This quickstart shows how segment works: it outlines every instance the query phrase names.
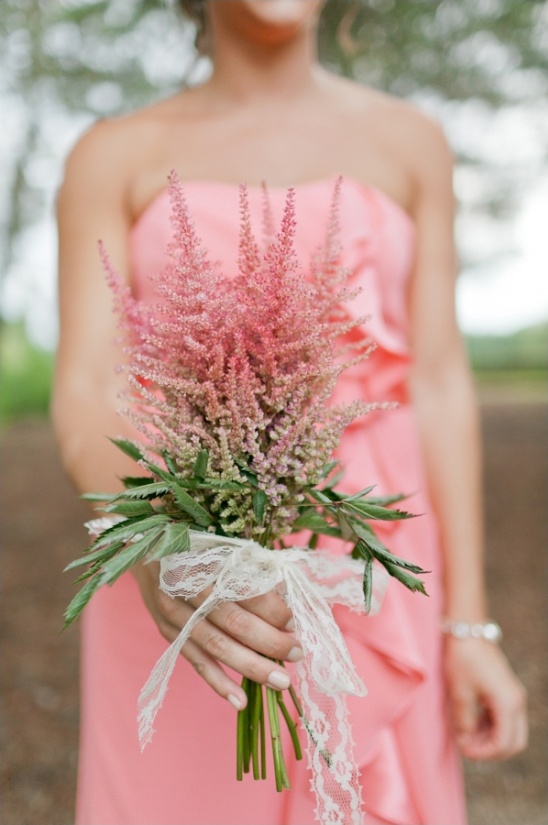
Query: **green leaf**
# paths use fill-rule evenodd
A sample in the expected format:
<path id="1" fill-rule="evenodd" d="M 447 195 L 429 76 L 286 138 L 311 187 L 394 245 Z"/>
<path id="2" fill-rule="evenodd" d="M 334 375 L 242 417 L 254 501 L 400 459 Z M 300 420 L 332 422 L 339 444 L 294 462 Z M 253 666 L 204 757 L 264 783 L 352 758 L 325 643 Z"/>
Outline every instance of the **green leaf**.
<path id="1" fill-rule="evenodd" d="M 177 480 L 176 476 L 172 473 L 156 464 L 145 459 L 144 465 L 149 471 L 153 476 L 156 476 L 166 483 L 171 483 Z"/>
<path id="2" fill-rule="evenodd" d="M 428 595 L 423 582 L 419 579 L 404 570 L 396 564 L 385 561 L 381 561 L 381 562 L 390 575 L 397 579 L 409 589 L 414 592 L 419 592 L 425 595 Z"/>
<path id="3" fill-rule="evenodd" d="M 333 500 L 333 496 L 336 495 L 335 491 L 326 490 L 326 491 L 316 489 L 312 489 L 308 492 L 310 492 L 311 497 L 323 504 L 332 504 Z"/>
<path id="4" fill-rule="evenodd" d="M 292 526 L 292 530 L 297 531 L 303 529 L 312 531 L 315 533 L 319 533 L 340 538 L 342 535 L 340 527 L 328 523 L 316 509 L 310 509 L 301 513 Z"/>
<path id="5" fill-rule="evenodd" d="M 79 495 L 79 499 L 92 502 L 105 502 L 114 500 L 118 494 L 108 493 L 87 493 Z"/>
<path id="6" fill-rule="evenodd" d="M 100 584 L 111 584 L 125 572 L 133 566 L 145 556 L 156 544 L 162 532 L 158 530 L 151 535 L 148 535 L 135 542 L 130 544 L 123 550 L 103 565 L 100 574 Z"/>
<path id="7" fill-rule="evenodd" d="M 365 579 L 365 573 L 369 562 L 375 557 L 385 568 L 389 574 L 401 582 L 409 589 L 413 591 L 417 591 L 427 595 L 423 582 L 419 579 L 402 569 L 403 564 L 414 572 L 423 574 L 428 572 L 419 567 L 396 557 L 384 547 L 382 555 L 377 548 L 374 550 L 368 542 L 360 540 L 354 547 L 352 553 L 353 558 L 363 558 L 366 562 L 366 570 L 364 573 L 364 596 L 366 599 L 366 609 L 368 613 L 371 606 L 367 607 L 367 598 L 370 604 L 371 595 L 366 589 L 372 585 L 372 577 L 369 585 Z"/>
<path id="8" fill-rule="evenodd" d="M 155 561 L 165 556 L 177 553 L 181 553 L 188 550 L 190 546 L 189 532 L 189 525 L 181 522 L 172 522 L 164 527 L 158 543 L 153 552 L 147 559 L 147 561 Z"/>
<path id="9" fill-rule="evenodd" d="M 395 565 L 417 574 L 425 574 L 428 572 L 417 565 L 395 555 L 387 548 L 381 545 L 372 548 L 374 555 L 383 564 L 386 562 L 391 565 Z M 371 546 L 370 542 L 367 543 Z"/>
<path id="10" fill-rule="evenodd" d="M 387 506 L 391 504 L 396 503 L 405 499 L 408 498 L 408 494 L 397 494 L 382 496 L 368 496 L 367 501 L 370 503 L 382 506 Z"/>
<path id="11" fill-rule="evenodd" d="M 205 479 L 209 460 L 209 452 L 206 448 L 199 451 L 199 452 L 196 458 L 193 469 L 194 476 L 201 480 Z"/>
<path id="12" fill-rule="evenodd" d="M 124 485 L 125 488 L 132 488 L 146 485 L 151 483 L 151 477 L 147 475 L 138 477 L 132 476 L 125 476 L 120 479 Z"/>
<path id="13" fill-rule="evenodd" d="M 417 565 L 393 554 L 375 535 L 368 532 L 363 525 L 353 524 L 352 527 L 359 538 L 369 549 L 381 563 L 388 562 L 404 568 L 414 573 L 423 574 L 427 572 Z"/>
<path id="14" fill-rule="evenodd" d="M 239 482 L 231 481 L 222 479 L 212 478 L 199 479 L 195 477 L 187 478 L 181 478 L 173 479 L 171 476 L 169 482 L 171 484 L 175 483 L 181 488 L 189 490 L 216 490 L 233 491 L 238 492 L 246 489 L 246 485 Z"/>
<path id="15" fill-rule="evenodd" d="M 125 542 L 112 542 L 114 543 L 106 548 L 97 550 L 75 560 L 65 567 L 63 572 L 66 572 L 72 569 L 86 565 L 95 564 L 102 564 L 103 561 L 106 561 L 110 558 L 120 549 L 124 546 Z"/>
<path id="16" fill-rule="evenodd" d="M 211 490 L 218 490 L 239 492 L 246 489 L 246 485 L 239 482 L 220 479 L 213 479 L 207 478 L 202 482 L 197 482 L 193 485 L 198 489 Z"/>
<path id="17" fill-rule="evenodd" d="M 341 508 L 326 508 L 325 509 L 339 526 L 341 530 L 341 537 L 346 541 L 357 540 L 356 532 L 353 528 L 347 515 L 343 512 Z"/>
<path id="18" fill-rule="evenodd" d="M 372 485 L 356 493 L 352 494 L 346 494 L 334 491 L 338 496 L 341 501 L 348 502 L 352 502 L 357 501 L 366 496 L 374 489 L 376 485 Z"/>
<path id="19" fill-rule="evenodd" d="M 369 552 L 365 553 L 361 553 L 365 563 L 363 578 L 364 605 L 366 614 L 369 614 L 371 610 L 373 576 L 372 566 L 373 558 L 372 553 Z"/>
<path id="20" fill-rule="evenodd" d="M 167 469 L 169 470 L 171 474 L 176 475 L 179 473 L 179 469 L 173 458 L 167 451 L 163 451 L 162 456 L 166 465 Z"/>
<path id="21" fill-rule="evenodd" d="M 97 575 L 88 581 L 86 585 L 80 589 L 76 595 L 71 601 L 67 607 L 64 614 L 65 623 L 65 627 L 71 624 L 81 613 L 95 592 L 101 584 L 100 575 Z"/>
<path id="22" fill-rule="evenodd" d="M 340 461 L 334 460 L 327 463 L 323 468 L 320 475 L 320 479 L 325 479 L 331 473 L 334 468 L 340 464 Z"/>
<path id="23" fill-rule="evenodd" d="M 104 508 L 106 512 L 119 514 L 128 517 L 142 516 L 154 514 L 154 509 L 147 500 L 142 500 L 121 501 L 118 503 L 112 503 Z"/>
<path id="24" fill-rule="evenodd" d="M 245 462 L 241 460 L 235 459 L 235 462 L 240 472 L 249 483 L 251 486 L 256 487 L 258 486 L 258 479 L 257 475 L 250 470 L 248 466 Z"/>
<path id="25" fill-rule="evenodd" d="M 405 511 L 383 507 L 369 502 L 356 500 L 357 501 L 345 501 L 343 506 L 359 514 L 362 518 L 366 518 L 372 520 L 380 520 L 389 521 L 413 518 L 415 515 Z"/>
<path id="26" fill-rule="evenodd" d="M 378 544 L 380 547 L 384 547 L 369 524 L 357 518 L 354 513 L 350 515 L 341 511 L 338 511 L 339 521 L 346 531 L 349 531 L 353 534 L 375 545 Z"/>
<path id="27" fill-rule="evenodd" d="M 240 469 L 240 472 L 244 477 L 249 484 L 254 487 L 258 487 L 258 478 L 256 474 L 251 471 L 244 469 Z"/>
<path id="28" fill-rule="evenodd" d="M 268 502 L 268 498 L 264 491 L 258 488 L 254 493 L 252 499 L 252 503 L 254 512 L 258 525 L 262 526 L 264 522 L 265 509 Z"/>
<path id="29" fill-rule="evenodd" d="M 390 553 L 390 552 L 386 546 L 378 537 L 371 526 L 353 517 L 347 520 L 347 523 L 353 532 L 360 540 L 365 542 L 372 552 L 388 553 L 394 561 L 397 557 Z M 401 558 L 400 561 L 404 562 Z"/>
<path id="30" fill-rule="evenodd" d="M 213 524 L 213 520 L 209 513 L 182 488 L 177 484 L 173 483 L 170 485 L 177 504 L 181 509 L 192 517 L 196 523 L 202 526 L 207 527 Z"/>
<path id="31" fill-rule="evenodd" d="M 120 500 L 143 499 L 152 499 L 163 496 L 171 491 L 170 486 L 163 482 L 151 482 L 153 483 L 139 485 L 132 488 L 128 489 L 114 497 L 112 501 Z"/>
<path id="32" fill-rule="evenodd" d="M 120 439 L 110 438 L 109 440 L 119 448 L 124 453 L 136 461 L 141 461 L 144 457 L 142 451 L 135 443 L 126 439 Z"/>
<path id="33" fill-rule="evenodd" d="M 162 514 L 156 514 L 149 517 L 138 517 L 127 519 L 104 530 L 90 546 L 90 550 L 94 550 L 106 547 L 114 541 L 119 541 L 124 542 L 131 541 L 136 535 L 163 525 L 172 520 L 169 516 Z"/>

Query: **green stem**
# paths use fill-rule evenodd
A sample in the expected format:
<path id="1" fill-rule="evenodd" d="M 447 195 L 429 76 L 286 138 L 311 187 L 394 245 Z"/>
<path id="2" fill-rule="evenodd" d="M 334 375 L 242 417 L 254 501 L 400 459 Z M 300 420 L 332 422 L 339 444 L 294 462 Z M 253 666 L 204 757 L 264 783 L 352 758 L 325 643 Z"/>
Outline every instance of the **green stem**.
<path id="1" fill-rule="evenodd" d="M 253 682 L 246 678 L 242 683 L 242 687 L 246 693 L 247 699 L 247 703 L 244 709 L 242 746 L 243 768 L 244 773 L 249 773 L 251 753 L 250 732 L 251 707 L 253 696 Z"/>
<path id="2" fill-rule="evenodd" d="M 303 709 L 292 685 L 291 684 L 288 690 L 298 714 L 301 718 L 304 726 L 313 742 L 317 746 L 317 741 L 313 731 L 304 715 Z M 330 769 L 331 767 L 332 759 L 331 755 L 327 749 L 321 749 L 320 754 Z"/>
<path id="3" fill-rule="evenodd" d="M 260 705 L 260 713 L 259 717 L 261 756 L 261 778 L 265 780 L 267 775 L 266 754 L 266 743 L 265 722 L 265 718 L 262 685 L 259 693 Z"/>
<path id="4" fill-rule="evenodd" d="M 291 788 L 284 756 L 281 735 L 279 712 L 282 713 L 292 741 L 296 759 L 302 759 L 302 754 L 297 727 L 286 706 L 281 692 L 266 687 L 266 701 L 263 695 L 263 686 L 245 677 L 241 684 L 247 698 L 246 707 L 237 714 L 237 779 L 241 781 L 244 773 L 249 773 L 251 766 L 254 779 L 267 779 L 266 750 L 266 724 L 265 717 L 267 712 L 270 731 L 276 786 L 277 791 Z M 302 708 L 292 685 L 288 691 L 298 713 L 302 717 Z"/>
<path id="5" fill-rule="evenodd" d="M 253 690 L 253 701 L 250 710 L 250 719 L 251 723 L 250 727 L 251 747 L 253 774 L 254 779 L 257 780 L 260 778 L 260 755 L 259 751 L 260 717 L 262 713 L 262 685 L 252 682 Z"/>
<path id="6" fill-rule="evenodd" d="M 289 685 L 288 691 L 290 695 L 295 707 L 299 717 L 303 717 L 303 710 L 297 695 L 293 686 L 294 685 Z"/>
<path id="7" fill-rule="evenodd" d="M 280 692 L 277 697 L 278 703 L 279 706 L 288 728 L 292 741 L 295 753 L 295 757 L 298 761 L 302 759 L 302 753 L 297 728 L 283 700 L 283 696 Z"/>
<path id="8" fill-rule="evenodd" d="M 245 708 L 238 712 L 237 721 L 237 780 L 241 781 L 243 777 L 243 773 L 248 773 L 251 753 L 250 748 L 250 727 L 251 721 L 250 710 L 250 706 L 252 699 L 252 687 L 255 683 L 244 677 L 241 684 L 242 688 L 246 694 L 248 700 Z"/>
<path id="9" fill-rule="evenodd" d="M 277 791 L 290 788 L 290 784 L 285 763 L 282 746 L 278 712 L 278 708 L 277 691 L 266 686 L 267 701 L 272 747 Z"/>
<path id="10" fill-rule="evenodd" d="M 243 779 L 243 733 L 246 720 L 246 709 L 244 709 L 239 711 L 237 715 L 237 765 L 236 763 L 237 771 L 237 780 L 240 781 Z"/>

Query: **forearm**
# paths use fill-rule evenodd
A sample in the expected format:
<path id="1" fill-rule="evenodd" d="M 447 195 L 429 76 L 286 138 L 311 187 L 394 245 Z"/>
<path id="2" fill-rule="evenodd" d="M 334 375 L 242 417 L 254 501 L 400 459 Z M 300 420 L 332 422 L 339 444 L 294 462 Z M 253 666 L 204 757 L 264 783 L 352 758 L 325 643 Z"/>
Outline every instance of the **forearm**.
<path id="1" fill-rule="evenodd" d="M 109 439 L 117 436 L 138 437 L 130 423 L 117 413 L 117 404 L 88 390 L 67 390 L 63 388 L 56 388 L 53 395 L 52 418 L 64 468 L 78 492 L 115 492 L 122 489 L 121 478 L 126 475 L 139 475 L 138 468 L 135 463 L 121 452 Z"/>
<path id="2" fill-rule="evenodd" d="M 444 566 L 445 614 L 451 618 L 469 621 L 483 621 L 487 614 L 483 567 L 483 517 L 481 463 L 481 443 L 479 418 L 471 376 L 462 358 L 455 358 L 452 363 L 445 363 L 443 371 L 434 376 L 414 375 L 411 387 L 422 441 L 429 490 L 433 506 L 439 521 Z"/>

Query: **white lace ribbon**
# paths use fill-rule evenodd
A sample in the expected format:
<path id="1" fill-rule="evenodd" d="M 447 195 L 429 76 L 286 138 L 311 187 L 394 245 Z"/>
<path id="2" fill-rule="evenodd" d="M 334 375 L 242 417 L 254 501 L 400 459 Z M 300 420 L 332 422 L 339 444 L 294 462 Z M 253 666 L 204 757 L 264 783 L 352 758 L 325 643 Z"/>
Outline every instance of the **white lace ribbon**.
<path id="1" fill-rule="evenodd" d="M 140 695 L 138 705 L 139 736 L 142 749 L 152 738 L 154 720 L 167 690 L 169 680 L 181 650 L 197 624 L 223 602 L 235 602 L 261 595 L 284 583 L 286 591 L 284 598 L 294 617 L 296 637 L 302 645 L 304 656 L 296 667 L 298 689 L 302 703 L 308 744 L 308 764 L 312 772 L 311 782 L 317 801 L 316 814 L 321 825 L 362 825 L 363 817 L 358 771 L 352 752 L 352 741 L 345 700 L 345 694 L 366 695 L 366 688 L 356 672 L 342 635 L 332 616 L 330 604 L 340 603 L 357 612 L 365 613 L 362 587 L 363 563 L 349 557 L 296 548 L 273 551 L 247 540 L 223 537 L 209 533 L 190 531 L 190 550 L 161 559 L 160 588 L 169 596 L 189 599 L 211 586 L 211 592 L 158 661 Z M 378 612 L 388 577 L 382 568 L 374 566 L 372 612 Z"/>

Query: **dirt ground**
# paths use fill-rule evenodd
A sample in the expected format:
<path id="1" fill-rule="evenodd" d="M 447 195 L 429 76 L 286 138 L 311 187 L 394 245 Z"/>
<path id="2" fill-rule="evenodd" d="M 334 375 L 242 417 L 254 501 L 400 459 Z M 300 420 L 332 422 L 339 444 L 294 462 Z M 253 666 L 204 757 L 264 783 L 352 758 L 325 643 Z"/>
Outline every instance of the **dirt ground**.
<path id="1" fill-rule="evenodd" d="M 41 421 L 23 421 L 4 432 L 1 499 L 3 552 L 2 575 L 2 746 L 1 825 L 70 825 L 73 820 L 73 802 L 77 754 L 78 708 L 78 633 L 75 627 L 60 635 L 62 611 L 74 591 L 70 575 L 59 575 L 65 564 L 81 552 L 87 540 L 80 525 L 88 514 L 63 477 L 48 424 Z M 488 403 L 482 406 L 486 453 L 485 484 L 486 488 L 489 578 L 492 614 L 500 620 L 505 633 L 505 649 L 529 691 L 532 727 L 531 743 L 527 752 L 505 763 L 466 765 L 471 825 L 547 825 L 546 590 L 546 407 L 540 403 Z"/>

